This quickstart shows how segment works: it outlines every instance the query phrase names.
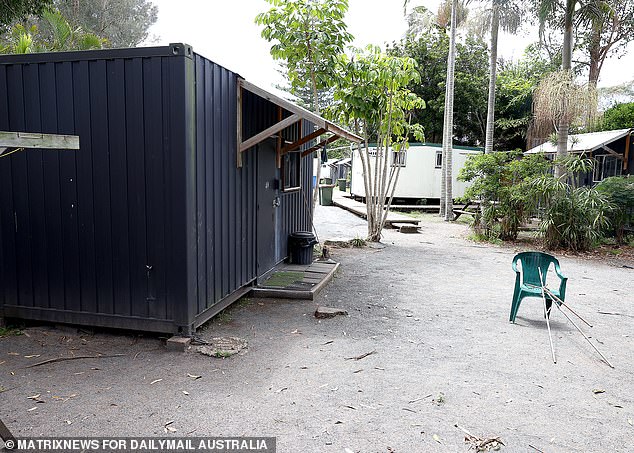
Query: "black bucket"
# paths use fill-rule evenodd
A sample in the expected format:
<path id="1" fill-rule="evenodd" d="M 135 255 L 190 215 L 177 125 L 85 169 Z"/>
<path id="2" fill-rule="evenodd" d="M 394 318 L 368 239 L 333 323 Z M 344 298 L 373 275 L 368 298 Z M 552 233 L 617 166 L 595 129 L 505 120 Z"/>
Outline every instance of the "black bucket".
<path id="1" fill-rule="evenodd" d="M 294 264 L 301 264 L 303 265 L 312 264 L 313 260 L 313 247 L 317 242 L 314 233 L 303 231 L 299 231 L 290 234 L 289 239 L 289 263 Z"/>

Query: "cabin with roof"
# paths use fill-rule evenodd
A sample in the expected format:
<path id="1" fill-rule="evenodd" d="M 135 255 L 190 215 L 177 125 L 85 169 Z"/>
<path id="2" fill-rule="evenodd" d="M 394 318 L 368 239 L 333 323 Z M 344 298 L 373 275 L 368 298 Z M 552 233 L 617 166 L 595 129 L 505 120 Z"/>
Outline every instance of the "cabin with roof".
<path id="1" fill-rule="evenodd" d="M 397 152 L 391 150 L 390 165 L 401 167 L 393 198 L 404 201 L 416 202 L 420 200 L 435 200 L 440 199 L 440 194 L 442 171 L 442 145 L 429 143 L 411 143 L 408 149 Z M 460 170 L 464 165 L 468 156 L 483 153 L 483 148 L 460 146 L 453 146 L 452 169 L 453 197 L 458 198 L 462 197 L 470 183 L 457 180 Z M 355 147 L 352 159 L 351 182 L 351 195 L 357 198 L 365 198 L 365 189 L 363 175 L 363 167 L 359 152 Z M 376 148 L 370 145 L 369 156 L 376 155 Z M 374 168 L 374 159 L 369 158 L 370 165 Z"/>
<path id="2" fill-rule="evenodd" d="M 595 159 L 595 167 L 592 174 L 587 174 L 582 180 L 583 185 L 592 185 L 599 182 L 608 177 L 615 176 L 628 175 L 633 173 L 634 159 L 634 152 L 630 152 L 633 129 L 622 129 L 618 130 L 605 131 L 581 134 L 571 134 L 568 139 L 568 153 L 583 155 Z M 557 151 L 557 145 L 548 141 L 525 152 L 528 154 L 543 153 L 548 156 L 554 156 Z"/>
<path id="3" fill-rule="evenodd" d="M 304 109 L 255 86 L 233 72 L 195 53 L 187 44 L 172 44 L 163 47 L 139 48 L 0 56 L 0 130 L 21 141 L 32 135 L 52 134 L 78 136 L 78 146 L 58 145 L 60 149 L 17 149 L 5 152 L 0 159 L 0 317 L 161 332 L 188 334 L 248 291 L 288 255 L 288 240 L 290 233 L 311 230 L 310 200 L 312 187 L 312 156 L 317 138 L 323 135 L 326 143 L 341 138 L 358 142 L 361 138 Z"/>

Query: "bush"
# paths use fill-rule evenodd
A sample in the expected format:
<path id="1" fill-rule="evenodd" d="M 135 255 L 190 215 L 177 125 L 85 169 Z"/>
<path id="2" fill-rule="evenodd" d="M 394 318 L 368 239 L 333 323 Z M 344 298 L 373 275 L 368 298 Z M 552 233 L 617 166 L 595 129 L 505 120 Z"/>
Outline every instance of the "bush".
<path id="1" fill-rule="evenodd" d="M 601 130 L 611 130 L 631 128 L 634 127 L 634 102 L 629 103 L 624 103 L 616 104 L 604 112 L 603 119 L 601 123 Z"/>
<path id="2" fill-rule="evenodd" d="M 543 155 L 539 154 L 522 157 L 522 152 L 518 150 L 510 152 L 499 152 L 470 156 L 461 170 L 458 179 L 473 183 L 465 192 L 465 198 L 472 199 L 480 199 L 482 204 L 482 214 L 474 217 L 474 228 L 476 232 L 489 238 L 498 238 L 504 240 L 515 240 L 518 234 L 519 226 L 526 221 L 534 209 L 536 200 L 530 189 L 530 181 L 536 177 L 547 173 L 550 167 L 550 163 Z"/>
<path id="3" fill-rule="evenodd" d="M 602 232 L 610 225 L 609 214 L 612 209 L 608 197 L 597 190 L 587 187 L 575 188 L 565 185 L 564 189 L 556 190 L 550 195 L 540 229 L 543 234 L 545 246 L 549 249 L 565 248 L 574 251 L 581 251 L 588 250 L 594 242 L 602 237 Z"/>
<path id="4" fill-rule="evenodd" d="M 619 245 L 624 243 L 626 227 L 634 225 L 634 180 L 628 177 L 609 177 L 600 182 L 595 189 L 607 196 L 614 208 L 610 215 L 611 228 L 609 233 L 614 235 Z"/>

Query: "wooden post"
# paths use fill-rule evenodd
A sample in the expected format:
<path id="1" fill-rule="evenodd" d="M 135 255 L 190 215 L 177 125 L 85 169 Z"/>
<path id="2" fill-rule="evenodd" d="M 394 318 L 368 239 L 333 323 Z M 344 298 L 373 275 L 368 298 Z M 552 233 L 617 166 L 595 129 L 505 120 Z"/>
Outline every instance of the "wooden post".
<path id="1" fill-rule="evenodd" d="M 629 151 L 630 151 L 631 136 L 632 132 L 630 132 L 626 137 L 625 150 L 624 152 L 623 167 L 622 167 L 624 171 L 628 170 Z"/>
<path id="2" fill-rule="evenodd" d="M 242 80 L 238 78 L 237 87 L 237 110 L 237 131 L 236 154 L 236 163 L 238 168 L 242 168 L 242 153 L 240 147 L 242 143 Z"/>

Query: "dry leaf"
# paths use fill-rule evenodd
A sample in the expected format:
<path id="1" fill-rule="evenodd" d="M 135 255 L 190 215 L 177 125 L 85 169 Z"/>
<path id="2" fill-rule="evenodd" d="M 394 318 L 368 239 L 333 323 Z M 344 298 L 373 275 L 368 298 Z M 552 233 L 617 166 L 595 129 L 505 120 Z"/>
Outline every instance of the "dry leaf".
<path id="1" fill-rule="evenodd" d="M 185 395 L 190 395 L 189 392 L 183 390 L 182 393 Z"/>
<path id="2" fill-rule="evenodd" d="M 163 380 L 161 379 L 157 379 L 153 381 L 149 384 L 152 385 L 161 381 Z"/>
<path id="3" fill-rule="evenodd" d="M 634 420 L 630 419 L 628 419 L 628 423 L 633 426 L 634 426 Z"/>
<path id="4" fill-rule="evenodd" d="M 596 388 L 598 389 L 594 389 L 591 391 L 595 394 L 605 393 L 605 390 L 604 389 L 600 389 Z"/>
<path id="5" fill-rule="evenodd" d="M 442 442 L 440 438 L 437 434 L 433 434 L 433 436 L 432 436 L 435 441 L 441 444 L 442 444 Z"/>
<path id="6" fill-rule="evenodd" d="M 174 428 L 170 426 L 166 426 L 164 429 L 164 430 L 167 434 L 167 432 L 171 432 L 173 433 L 178 431 Z"/>
<path id="7" fill-rule="evenodd" d="M 278 393 L 282 393 L 280 392 L 284 391 L 289 389 L 286 387 L 284 387 L 279 389 L 275 392 Z"/>
<path id="8" fill-rule="evenodd" d="M 33 407 L 27 410 L 28 412 L 33 411 L 37 409 L 37 406 L 36 406 L 34 407 Z"/>
<path id="9" fill-rule="evenodd" d="M 27 355 L 23 357 L 25 358 L 36 358 L 41 356 L 41 354 L 35 354 L 33 355 Z"/>
<path id="10" fill-rule="evenodd" d="M 17 356 L 20 354 L 18 353 L 14 352 L 10 352 L 6 354 L 11 355 Z"/>
<path id="11" fill-rule="evenodd" d="M 65 420 L 66 424 L 71 425 L 72 423 L 73 422 L 69 420 Z"/>
<path id="12" fill-rule="evenodd" d="M 27 397 L 27 399 L 36 400 L 38 400 L 41 395 L 42 394 L 38 394 L 34 395 Z"/>
<path id="13" fill-rule="evenodd" d="M 189 373 L 187 373 L 187 377 L 191 378 L 195 380 L 199 379 L 203 376 L 198 375 L 194 375 Z"/>

